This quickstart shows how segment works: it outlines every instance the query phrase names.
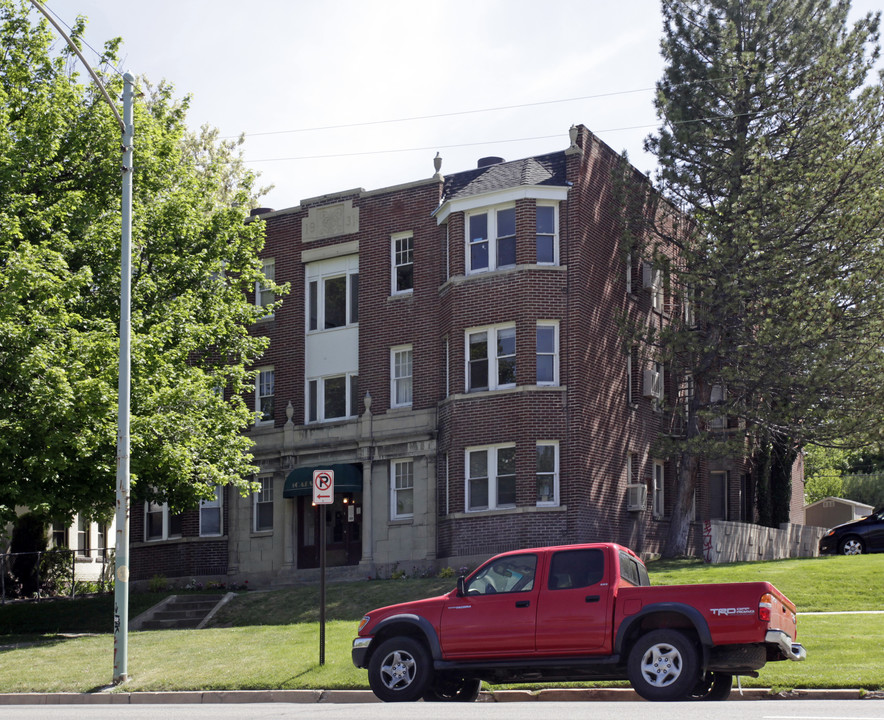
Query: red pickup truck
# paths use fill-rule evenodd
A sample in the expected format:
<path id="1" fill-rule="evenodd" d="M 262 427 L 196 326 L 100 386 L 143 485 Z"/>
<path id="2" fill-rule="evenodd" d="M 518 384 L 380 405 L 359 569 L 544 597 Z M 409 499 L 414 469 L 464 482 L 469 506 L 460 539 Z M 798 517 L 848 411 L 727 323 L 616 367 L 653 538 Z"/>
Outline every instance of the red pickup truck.
<path id="1" fill-rule="evenodd" d="M 475 701 L 483 680 L 495 684 L 628 679 L 638 694 L 648 700 L 727 699 L 734 675 L 753 675 L 768 661 L 805 659 L 806 651 L 796 640 L 796 607 L 769 582 L 651 587 L 645 566 L 631 550 L 615 544 L 603 543 L 518 550 L 494 556 L 467 577 L 458 578 L 457 588 L 443 596 L 375 609 L 362 619 L 352 650 L 353 664 L 366 669 L 373 693 L 382 701 Z"/>

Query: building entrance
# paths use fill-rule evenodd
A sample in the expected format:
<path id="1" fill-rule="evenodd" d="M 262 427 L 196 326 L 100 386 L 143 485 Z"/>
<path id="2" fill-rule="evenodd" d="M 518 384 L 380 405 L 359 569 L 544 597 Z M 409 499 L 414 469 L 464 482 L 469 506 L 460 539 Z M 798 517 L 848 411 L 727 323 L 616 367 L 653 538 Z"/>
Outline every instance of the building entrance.
<path id="1" fill-rule="evenodd" d="M 320 564 L 320 522 L 325 522 L 326 530 L 326 564 L 330 567 L 359 564 L 362 556 L 361 532 L 362 526 L 362 512 L 361 493 L 335 494 L 334 503 L 325 505 L 312 505 L 312 497 L 302 496 L 297 497 L 297 516 L 298 538 L 297 549 L 298 569 L 318 568 Z"/>

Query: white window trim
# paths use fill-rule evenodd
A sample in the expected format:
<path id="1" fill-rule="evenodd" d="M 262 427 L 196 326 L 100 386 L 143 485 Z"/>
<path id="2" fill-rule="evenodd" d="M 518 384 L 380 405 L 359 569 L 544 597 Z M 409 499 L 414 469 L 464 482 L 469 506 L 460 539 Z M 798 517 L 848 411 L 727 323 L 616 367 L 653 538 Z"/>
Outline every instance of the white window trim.
<path id="1" fill-rule="evenodd" d="M 220 537 L 224 535 L 223 518 L 223 488 L 220 486 L 215 486 L 215 498 L 212 500 L 201 500 L 199 508 L 200 512 L 199 517 L 200 522 L 199 537 Z M 217 509 L 218 513 L 218 532 L 203 532 L 203 509 Z"/>
<path id="2" fill-rule="evenodd" d="M 537 441 L 536 448 L 545 447 L 554 447 L 554 453 L 553 491 L 553 498 L 548 501 L 542 501 L 538 499 L 535 504 L 539 507 L 552 506 L 560 506 L 560 461 L 559 442 L 554 440 L 549 441 Z M 535 480 L 537 474 L 539 474 L 539 469 L 535 475 Z"/>
<path id="3" fill-rule="evenodd" d="M 351 419 L 357 416 L 357 408 L 352 406 L 354 402 L 358 403 L 359 398 L 353 398 L 352 382 L 358 381 L 359 372 L 351 372 L 347 373 L 336 373 L 324 376 L 308 378 L 305 384 L 305 423 L 314 424 L 326 422 L 336 422 Z M 345 401 L 346 415 L 325 418 L 325 381 L 345 376 Z M 311 383 L 316 382 L 316 419 L 310 419 Z"/>
<path id="4" fill-rule="evenodd" d="M 260 280 L 255 282 L 255 305 L 262 308 L 276 301 L 275 295 L 268 303 L 263 302 L 263 293 L 267 290 Z M 275 281 L 275 258 L 264 258 L 262 266 L 262 271 L 265 277 Z M 274 312 L 269 312 L 261 319 L 270 319 L 274 317 Z"/>
<path id="5" fill-rule="evenodd" d="M 497 212 L 511 209 L 515 212 L 515 203 L 507 203 L 476 209 L 465 214 L 464 223 L 464 230 L 465 266 L 467 275 L 491 272 L 500 268 L 506 268 L 515 267 L 516 263 L 504 265 L 497 265 L 498 243 Z M 483 214 L 487 216 L 487 231 L 488 237 L 484 239 L 488 244 L 488 267 L 472 268 L 470 229 L 470 218 Z M 515 243 L 515 234 L 512 239 Z"/>
<path id="6" fill-rule="evenodd" d="M 465 381 L 464 385 L 466 393 L 482 392 L 513 388 L 517 386 L 517 382 L 498 384 L 497 364 L 499 359 L 497 353 L 498 333 L 503 330 L 516 330 L 515 322 L 502 324 L 471 328 L 466 329 L 464 334 L 465 350 Z M 470 389 L 470 336 L 483 332 L 487 334 L 488 355 L 487 360 L 488 385 L 487 389 Z M 518 336 L 516 342 L 516 352 L 518 352 Z"/>
<path id="7" fill-rule="evenodd" d="M 272 509 L 274 502 L 274 481 L 273 476 L 258 476 L 258 482 L 261 483 L 261 488 L 257 491 L 252 493 L 252 531 L 256 533 L 269 532 L 273 530 L 273 518 L 271 512 L 271 522 L 269 527 L 258 528 L 258 505 L 269 504 Z M 269 500 L 265 495 L 269 495 Z"/>
<path id="8" fill-rule="evenodd" d="M 498 492 L 497 483 L 497 452 L 502 449 L 515 449 L 515 443 L 504 443 L 491 445 L 465 447 L 465 512 L 472 513 L 515 508 L 515 504 L 497 505 Z M 470 487 L 470 453 L 487 451 L 487 459 L 488 505 L 483 507 L 471 508 Z"/>
<path id="9" fill-rule="evenodd" d="M 414 517 L 414 462 L 412 458 L 395 459 L 390 461 L 390 517 L 392 520 L 409 519 Z M 397 488 L 396 482 L 397 477 L 396 472 L 397 467 L 407 464 L 411 465 L 411 487 Z M 397 507 L 398 492 L 410 490 L 412 494 L 412 513 L 399 513 Z"/>
<path id="10" fill-rule="evenodd" d="M 553 260 L 550 262 L 543 262 L 536 260 L 537 264 L 547 266 L 556 266 L 560 264 L 560 259 L 559 250 L 560 246 L 559 241 L 559 202 L 548 202 L 538 201 L 535 205 L 536 208 L 547 207 L 552 207 L 554 212 L 553 252 Z M 535 233 L 535 258 L 536 256 L 536 231 Z M 536 215 L 535 217 L 535 230 L 536 228 Z"/>
<path id="11" fill-rule="evenodd" d="M 653 460 L 653 485 L 652 500 L 653 516 L 658 519 L 663 518 L 665 513 L 665 466 L 663 462 L 659 460 Z"/>
<path id="12" fill-rule="evenodd" d="M 538 321 L 536 325 L 538 329 L 542 327 L 551 327 L 554 333 L 553 368 L 553 381 L 536 381 L 539 386 L 558 386 L 560 383 L 559 368 L 560 364 L 559 325 L 559 321 Z M 538 357 L 541 353 L 535 346 L 535 356 Z M 542 353 L 546 355 L 549 353 Z"/>
<path id="13" fill-rule="evenodd" d="M 181 537 L 180 532 L 173 535 L 169 533 L 169 525 L 170 513 L 168 503 L 153 503 L 161 507 L 162 515 L 162 532 L 160 537 L 148 538 L 148 524 L 147 519 L 151 502 L 145 501 L 144 506 L 144 542 L 155 542 Z"/>
<path id="14" fill-rule="evenodd" d="M 412 231 L 396 233 L 391 236 L 391 295 L 404 295 L 413 293 L 414 279 L 414 236 Z M 397 289 L 397 271 L 399 267 L 406 264 L 410 264 L 412 268 L 412 287 L 405 289 Z M 411 239 L 411 263 L 397 263 L 397 243 L 407 239 Z"/>
<path id="15" fill-rule="evenodd" d="M 390 376 L 391 380 L 390 393 L 390 406 L 393 408 L 412 406 L 414 389 L 413 380 L 414 373 L 413 354 L 413 347 L 410 343 L 406 345 L 396 346 L 391 348 L 390 357 Z M 410 374 L 406 376 L 397 376 L 397 356 L 407 352 L 410 356 Z M 397 393 L 398 381 L 409 379 L 410 386 L 409 398 L 407 402 L 401 402 L 397 401 Z"/>
<path id="16" fill-rule="evenodd" d="M 312 334 L 324 332 L 332 332 L 358 326 L 358 317 L 354 318 L 353 276 L 358 277 L 359 273 L 358 269 L 344 271 L 330 272 L 326 274 L 310 276 L 305 281 L 305 326 L 307 334 Z M 326 307 L 325 302 L 325 282 L 345 277 L 345 324 L 341 326 L 332 328 L 325 328 Z M 316 316 L 317 326 L 314 330 L 310 328 L 310 319 L 312 302 L 310 297 L 311 286 L 316 283 Z M 356 310 L 358 315 L 358 306 Z"/>
<path id="17" fill-rule="evenodd" d="M 273 366 L 265 366 L 256 369 L 255 382 L 255 401 L 254 408 L 256 415 L 255 425 L 272 425 L 274 422 L 274 416 L 268 419 L 264 419 L 261 407 L 261 401 L 263 397 L 271 397 L 275 399 L 275 371 Z M 268 395 L 262 395 L 261 379 L 262 373 L 273 373 L 273 393 Z"/>

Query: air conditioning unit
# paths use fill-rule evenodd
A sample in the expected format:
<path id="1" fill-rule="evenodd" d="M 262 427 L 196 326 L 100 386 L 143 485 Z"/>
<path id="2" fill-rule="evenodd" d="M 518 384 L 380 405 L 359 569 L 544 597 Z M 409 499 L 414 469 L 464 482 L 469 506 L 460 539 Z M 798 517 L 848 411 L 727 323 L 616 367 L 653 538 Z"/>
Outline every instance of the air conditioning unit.
<path id="1" fill-rule="evenodd" d="M 643 396 L 650 398 L 662 398 L 663 393 L 662 380 L 662 374 L 654 369 L 645 369 L 643 375 Z"/>
<path id="2" fill-rule="evenodd" d="M 627 510 L 631 512 L 642 511 L 645 509 L 647 501 L 647 487 L 644 483 L 627 484 Z"/>

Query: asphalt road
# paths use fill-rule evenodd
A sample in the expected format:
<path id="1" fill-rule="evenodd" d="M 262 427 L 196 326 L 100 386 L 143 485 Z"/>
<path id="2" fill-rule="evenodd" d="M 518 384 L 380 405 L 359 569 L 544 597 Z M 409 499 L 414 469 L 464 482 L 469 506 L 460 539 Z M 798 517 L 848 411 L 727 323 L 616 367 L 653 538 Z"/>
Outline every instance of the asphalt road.
<path id="1" fill-rule="evenodd" d="M 748 702 L 732 701 L 716 703 L 578 702 L 563 702 L 391 704 L 364 703 L 356 704 L 233 703 L 223 704 L 119 705 L 10 706 L 0 707 L 0 719 L 31 720 L 108 720 L 112 719 L 140 720 L 230 720 L 245 718 L 260 720 L 280 718 L 314 720 L 481 720 L 614 720 L 684 720 L 689 717 L 714 720 L 884 720 L 884 700 L 776 700 Z"/>

